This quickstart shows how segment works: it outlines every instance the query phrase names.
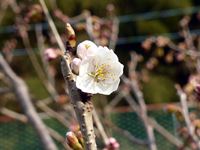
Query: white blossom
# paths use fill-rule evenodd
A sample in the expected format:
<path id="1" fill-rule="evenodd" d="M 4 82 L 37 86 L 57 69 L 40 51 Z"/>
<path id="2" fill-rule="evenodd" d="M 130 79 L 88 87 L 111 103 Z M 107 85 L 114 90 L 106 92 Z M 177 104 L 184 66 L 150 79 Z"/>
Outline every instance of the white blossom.
<path id="1" fill-rule="evenodd" d="M 90 55 L 94 55 L 92 54 L 96 53 L 97 49 L 97 47 L 92 41 L 86 40 L 82 42 L 77 46 L 77 53 L 78 57 L 82 59 Z"/>
<path id="2" fill-rule="evenodd" d="M 117 90 L 120 80 L 120 76 L 122 75 L 123 71 L 123 66 L 119 61 L 117 55 L 112 51 L 114 50 L 110 50 L 106 47 L 102 47 L 100 46 L 98 47 L 97 47 L 94 53 L 83 58 L 80 64 L 79 73 L 79 74 L 76 79 L 76 84 L 77 88 L 81 89 L 83 92 L 95 94 L 99 93 L 101 94 L 108 95 L 112 93 L 113 91 Z"/>

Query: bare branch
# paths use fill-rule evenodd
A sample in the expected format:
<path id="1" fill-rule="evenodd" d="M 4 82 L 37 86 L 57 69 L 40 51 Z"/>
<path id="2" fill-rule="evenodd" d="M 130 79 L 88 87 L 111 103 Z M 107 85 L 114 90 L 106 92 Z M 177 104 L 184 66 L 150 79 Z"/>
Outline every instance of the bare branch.
<path id="1" fill-rule="evenodd" d="M 147 133 L 148 139 L 150 143 L 149 144 L 149 148 L 152 150 L 157 150 L 157 149 L 153 128 L 148 122 L 147 119 L 148 119 L 146 106 L 145 101 L 143 97 L 143 94 L 139 88 L 138 81 L 136 79 L 132 79 L 130 75 L 134 73 L 136 76 L 136 68 L 138 61 L 138 55 L 135 53 L 131 53 L 131 59 L 129 72 L 130 80 L 129 79 L 125 79 L 126 77 L 124 76 L 121 78 L 126 80 L 123 81 L 125 81 L 129 80 L 129 84 L 137 99 L 139 104 L 140 110 L 139 109 L 140 114 L 138 114 L 143 122 Z M 129 105 L 132 106 L 131 101 L 130 102 L 128 98 Z"/>
<path id="2" fill-rule="evenodd" d="M 27 123 L 28 121 L 28 119 L 25 115 L 21 114 L 18 113 L 6 108 L 2 108 L 1 110 L 0 108 L 0 112 L 5 115 L 17 120 L 22 121 L 20 122 Z M 65 138 L 58 133 L 58 132 L 53 129 L 49 127 L 47 127 L 48 130 L 50 135 L 56 140 L 61 143 L 63 144 L 63 145 L 67 150 L 71 148 L 66 144 L 65 139 Z"/>
<path id="3" fill-rule="evenodd" d="M 31 47 L 29 36 L 27 30 L 25 26 L 21 24 L 23 21 L 22 17 L 19 16 L 20 8 L 17 4 L 15 0 L 11 0 L 10 4 L 13 10 L 17 15 L 18 13 L 17 19 L 17 23 L 19 31 L 21 37 L 26 50 L 33 66 L 39 78 L 43 84 L 44 86 L 47 90 L 54 100 L 56 100 L 55 92 L 54 88 L 51 84 L 46 78 L 46 76 L 36 56 Z"/>
<path id="4" fill-rule="evenodd" d="M 65 119 L 65 117 L 60 114 L 56 112 L 45 104 L 45 103 L 42 102 L 44 101 L 39 101 L 37 104 L 37 106 L 45 112 L 50 116 L 51 116 L 51 117 L 56 119 L 66 127 L 69 127 L 70 126 L 69 122 Z"/>
<path id="5" fill-rule="evenodd" d="M 5 108 L 1 108 L 0 111 L 1 113 L 8 116 L 12 118 L 20 121 L 24 123 L 27 123 L 28 121 L 28 119 L 25 115 L 21 114 L 15 112 L 10 110 L 10 109 Z"/>
<path id="6" fill-rule="evenodd" d="M 11 83 L 13 89 L 16 95 L 17 99 L 23 110 L 28 118 L 29 122 L 30 122 L 37 132 L 43 144 L 45 150 L 55 150 L 57 149 L 56 146 L 53 141 L 49 135 L 48 131 L 45 125 L 41 120 L 38 115 L 31 101 L 30 96 L 27 89 L 26 85 L 23 80 L 16 75 L 11 69 L 10 67 L 1 55 L 0 56 L 0 68 L 9 79 Z"/>
<path id="7" fill-rule="evenodd" d="M 70 59 L 71 61 L 70 54 L 70 50 L 74 49 L 73 48 L 70 44 L 70 40 L 69 42 L 68 40 L 67 45 L 68 43 L 67 48 L 66 54 L 62 57 L 61 64 L 62 73 L 69 91 L 69 95 L 71 100 L 71 102 L 75 110 L 77 118 L 79 122 L 83 136 L 86 150 L 97 150 L 97 146 L 96 146 L 94 130 L 93 125 L 92 113 L 93 109 L 93 105 L 91 101 L 91 97 L 88 94 L 84 93 L 83 93 L 76 87 L 73 74 L 72 73 L 70 66 Z M 68 23 L 66 27 L 67 31 L 67 35 L 70 36 L 73 34 L 74 34 L 74 32 L 72 28 Z M 81 95 L 85 95 L 86 96 L 81 96 Z"/>
<path id="8" fill-rule="evenodd" d="M 36 35 L 38 47 L 39 51 L 40 49 L 40 54 L 43 65 L 43 67 L 48 78 L 47 79 L 47 85 L 50 92 L 48 93 L 50 93 L 52 98 L 55 100 L 57 100 L 58 96 L 58 94 L 55 88 L 54 89 L 55 85 L 55 82 L 52 76 L 50 75 L 49 70 L 49 65 L 48 61 L 45 60 L 43 55 L 44 53 L 44 48 L 45 50 L 44 43 L 44 38 L 42 32 L 42 26 L 40 25 L 36 25 L 35 32 L 36 30 Z"/>
<path id="9" fill-rule="evenodd" d="M 93 118 L 98 130 L 99 130 L 99 132 L 102 138 L 105 145 L 106 145 L 106 143 L 108 139 L 108 137 L 104 129 L 99 117 L 98 116 L 98 115 L 95 108 L 93 110 Z"/>
<path id="10" fill-rule="evenodd" d="M 186 93 L 184 93 L 180 86 L 177 85 L 176 87 L 177 91 L 177 93 L 179 96 L 182 107 L 182 112 L 187 128 L 189 132 L 189 134 L 193 140 L 196 144 L 199 150 L 200 148 L 200 141 L 198 137 L 196 135 L 194 131 L 195 129 L 192 123 L 191 122 L 190 117 L 189 119 L 189 114 L 187 101 L 187 97 Z"/>
<path id="11" fill-rule="evenodd" d="M 152 127 L 157 131 L 171 143 L 178 147 L 181 147 L 183 144 L 179 139 L 174 136 L 168 131 L 157 122 L 152 118 L 151 117 L 147 117 L 147 120 L 149 124 L 151 124 Z M 137 105 L 134 101 L 130 95 L 127 97 L 126 95 L 125 98 L 129 103 L 131 107 L 138 115 L 138 116 L 140 115 L 140 111 L 138 110 L 140 110 Z"/>
<path id="12" fill-rule="evenodd" d="M 120 92 L 118 92 L 116 96 L 111 100 L 109 104 L 106 105 L 105 110 L 107 112 L 112 108 L 114 107 L 120 102 L 124 95 Z"/>
<path id="13" fill-rule="evenodd" d="M 107 120 L 105 121 L 107 125 L 117 132 L 121 134 L 127 138 L 128 140 L 134 144 L 138 144 L 143 146 L 147 146 L 148 145 L 148 141 L 141 140 L 132 135 L 129 131 L 122 129 L 118 127 L 114 124 L 111 122 Z"/>
<path id="14" fill-rule="evenodd" d="M 43 9 L 48 22 L 54 35 L 55 35 L 56 40 L 59 46 L 63 53 L 65 52 L 65 47 L 60 37 L 53 21 L 50 15 L 47 7 L 44 1 L 45 0 L 39 0 L 41 5 Z"/>
<path id="15" fill-rule="evenodd" d="M 116 16 L 114 17 L 113 18 L 112 33 L 110 38 L 109 47 L 110 49 L 114 50 L 116 46 L 118 38 L 119 28 L 119 20 Z"/>

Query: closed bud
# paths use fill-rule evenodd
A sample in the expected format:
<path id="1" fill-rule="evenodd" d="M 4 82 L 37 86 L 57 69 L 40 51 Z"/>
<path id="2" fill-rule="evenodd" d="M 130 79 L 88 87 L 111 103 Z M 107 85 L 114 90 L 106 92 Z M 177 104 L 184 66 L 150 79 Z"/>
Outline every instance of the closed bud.
<path id="1" fill-rule="evenodd" d="M 67 132 L 66 135 L 66 139 L 70 147 L 74 150 L 83 150 L 83 148 L 81 144 L 79 142 L 76 136 L 73 132 L 69 131 L 71 132 Z"/>
<path id="2" fill-rule="evenodd" d="M 119 150 L 120 145 L 119 144 L 115 138 L 112 137 L 108 139 L 106 143 L 106 148 L 105 146 L 104 150 Z"/>
<path id="3" fill-rule="evenodd" d="M 77 138 L 78 138 L 79 142 L 82 146 L 84 146 L 84 142 L 82 133 L 80 132 L 82 131 L 78 131 L 75 133 Z"/>
<path id="4" fill-rule="evenodd" d="M 74 58 L 71 63 L 71 68 L 73 72 L 74 73 L 78 75 L 79 73 L 79 69 L 81 61 L 79 58 Z"/>
<path id="5" fill-rule="evenodd" d="M 44 55 L 45 60 L 50 61 L 56 59 L 58 56 L 58 52 L 57 54 L 56 49 L 52 48 L 47 48 L 46 50 L 45 48 Z"/>

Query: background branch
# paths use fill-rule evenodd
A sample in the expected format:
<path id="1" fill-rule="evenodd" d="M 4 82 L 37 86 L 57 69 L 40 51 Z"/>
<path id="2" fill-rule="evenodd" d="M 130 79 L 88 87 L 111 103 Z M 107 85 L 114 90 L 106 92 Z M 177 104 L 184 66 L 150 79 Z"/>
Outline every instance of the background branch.
<path id="1" fill-rule="evenodd" d="M 17 99 L 23 110 L 28 118 L 29 121 L 34 128 L 38 134 L 43 144 L 44 149 L 47 150 L 55 150 L 57 149 L 56 146 L 51 138 L 47 129 L 45 125 L 41 120 L 38 115 L 31 101 L 30 96 L 28 92 L 28 90 L 24 81 L 15 74 L 7 63 L 4 59 L 2 55 L 0 55 L 0 68 L 3 73 L 8 77 L 11 83 L 13 89 L 16 95 Z"/>

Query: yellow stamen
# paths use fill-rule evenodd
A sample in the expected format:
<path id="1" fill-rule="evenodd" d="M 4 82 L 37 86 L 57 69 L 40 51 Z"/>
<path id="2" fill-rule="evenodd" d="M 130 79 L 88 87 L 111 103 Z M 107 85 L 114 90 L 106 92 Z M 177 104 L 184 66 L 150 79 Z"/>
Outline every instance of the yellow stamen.
<path id="1" fill-rule="evenodd" d="M 90 73 L 88 73 L 88 75 L 94 78 L 96 82 L 102 81 L 108 78 L 109 70 L 108 72 L 109 68 L 109 65 L 105 64 L 101 64 L 103 65 L 95 65 L 95 71 L 94 71 Z"/>
<path id="2" fill-rule="evenodd" d="M 87 49 L 91 46 L 89 44 L 85 44 L 85 48 Z"/>

